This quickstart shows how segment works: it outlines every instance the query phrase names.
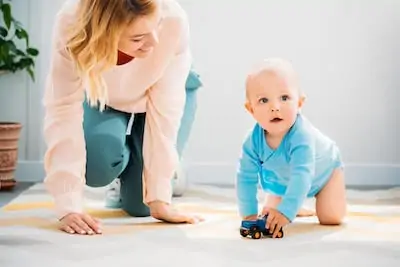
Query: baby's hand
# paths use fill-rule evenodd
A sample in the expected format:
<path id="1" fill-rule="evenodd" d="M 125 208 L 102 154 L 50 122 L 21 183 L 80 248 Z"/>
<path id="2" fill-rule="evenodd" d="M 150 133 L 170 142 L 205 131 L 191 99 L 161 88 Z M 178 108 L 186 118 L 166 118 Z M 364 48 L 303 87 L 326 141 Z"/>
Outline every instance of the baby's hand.
<path id="1" fill-rule="evenodd" d="M 271 208 L 264 208 L 263 211 L 263 215 L 267 215 L 266 228 L 269 229 L 270 233 L 271 233 L 273 238 L 277 237 L 280 230 L 283 227 L 290 223 L 290 221 L 281 213 L 275 209 Z"/>
<path id="2" fill-rule="evenodd" d="M 245 216 L 241 219 L 244 220 L 257 220 L 258 216 L 259 215 L 255 214 L 253 215 Z"/>

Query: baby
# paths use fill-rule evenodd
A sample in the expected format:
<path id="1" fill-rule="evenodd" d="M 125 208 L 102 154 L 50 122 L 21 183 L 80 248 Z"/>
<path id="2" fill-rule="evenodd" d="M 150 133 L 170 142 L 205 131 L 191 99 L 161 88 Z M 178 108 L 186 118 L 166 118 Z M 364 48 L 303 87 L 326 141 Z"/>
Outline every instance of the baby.
<path id="1" fill-rule="evenodd" d="M 272 58 L 263 61 L 261 65 L 248 75 L 246 82 L 246 100 L 245 107 L 257 122 L 244 141 L 240 158 L 236 181 L 236 190 L 240 215 L 247 220 L 256 219 L 258 214 L 257 189 L 259 183 L 264 192 L 268 193 L 262 213 L 268 215 L 266 226 L 276 238 L 280 228 L 293 221 L 296 216 L 307 215 L 301 208 L 305 198 L 316 197 L 316 214 L 321 225 L 337 225 L 341 223 L 346 213 L 346 198 L 343 168 L 339 150 L 334 142 L 313 126 L 300 112 L 305 98 L 299 87 L 295 72 L 290 64 L 282 59 Z"/>

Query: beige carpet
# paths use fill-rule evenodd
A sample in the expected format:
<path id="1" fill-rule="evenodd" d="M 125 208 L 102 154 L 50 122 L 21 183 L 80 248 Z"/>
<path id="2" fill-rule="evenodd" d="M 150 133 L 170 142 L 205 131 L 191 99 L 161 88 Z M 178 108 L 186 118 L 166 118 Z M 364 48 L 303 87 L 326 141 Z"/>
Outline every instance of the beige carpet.
<path id="1" fill-rule="evenodd" d="M 192 187 L 184 197 L 176 199 L 176 203 L 181 209 L 204 216 L 206 221 L 198 225 L 174 225 L 162 223 L 150 218 L 129 218 L 121 210 L 108 210 L 103 207 L 103 190 L 95 190 L 87 188 L 86 196 L 87 210 L 102 221 L 104 234 L 99 236 L 72 236 L 57 231 L 57 223 L 53 217 L 51 200 L 44 190 L 42 185 L 36 185 L 11 202 L 0 211 L 0 267 L 17 266 L 86 266 L 90 264 L 115 265 L 112 267 L 133 266 L 261 266 L 265 264 L 274 264 L 269 266 L 289 266 L 293 264 L 304 264 L 308 267 L 313 266 L 336 266 L 340 265 L 369 266 L 400 266 L 400 189 L 377 191 L 348 191 L 349 203 L 349 213 L 343 226 L 337 227 L 319 226 L 315 217 L 299 218 L 286 229 L 285 238 L 253 240 L 242 238 L 239 234 L 240 219 L 236 215 L 234 190 L 213 187 L 199 186 Z M 313 207 L 313 200 L 309 200 L 305 206 Z"/>

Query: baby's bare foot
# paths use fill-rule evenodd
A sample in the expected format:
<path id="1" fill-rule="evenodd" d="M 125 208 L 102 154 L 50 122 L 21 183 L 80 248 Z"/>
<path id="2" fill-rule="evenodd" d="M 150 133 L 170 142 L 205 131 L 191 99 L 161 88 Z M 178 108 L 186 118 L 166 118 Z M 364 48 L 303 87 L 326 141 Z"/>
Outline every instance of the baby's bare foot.
<path id="1" fill-rule="evenodd" d="M 316 215 L 316 213 L 314 211 L 309 209 L 301 208 L 298 213 L 297 216 L 298 217 L 308 217 Z"/>

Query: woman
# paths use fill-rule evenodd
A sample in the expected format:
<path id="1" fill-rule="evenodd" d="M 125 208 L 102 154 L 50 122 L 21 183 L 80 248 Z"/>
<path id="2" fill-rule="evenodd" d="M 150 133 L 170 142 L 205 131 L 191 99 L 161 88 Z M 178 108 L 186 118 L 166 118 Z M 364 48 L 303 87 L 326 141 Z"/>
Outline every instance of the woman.
<path id="1" fill-rule="evenodd" d="M 61 230 L 69 233 L 86 234 L 101 233 L 100 222 L 83 211 L 83 191 L 85 183 L 93 187 L 105 186 L 113 181 L 115 177 L 120 177 L 122 207 L 130 216 L 150 216 L 168 222 L 179 222 L 194 223 L 202 219 L 196 216 L 180 213 L 171 207 L 171 179 L 179 162 L 175 145 L 185 103 L 185 83 L 191 64 L 188 23 L 185 13 L 175 0 L 110 0 L 75 1 L 69 0 L 58 13 L 54 30 L 52 58 L 44 99 L 46 113 L 44 129 L 45 139 L 48 147 L 45 155 L 46 187 L 54 199 Z"/>
<path id="2" fill-rule="evenodd" d="M 187 184 L 185 172 L 183 171 L 184 167 L 182 161 L 183 152 L 189 138 L 191 132 L 197 109 L 197 90 L 203 85 L 198 74 L 193 70 L 191 70 L 186 82 L 186 98 L 184 112 L 179 129 L 177 143 L 177 149 L 180 162 L 178 169 L 174 174 L 172 188 L 173 196 L 178 197 L 182 196 L 186 189 Z M 121 208 L 122 204 L 120 191 L 121 183 L 120 179 L 116 178 L 110 185 L 106 193 L 106 207 L 111 208 Z"/>

